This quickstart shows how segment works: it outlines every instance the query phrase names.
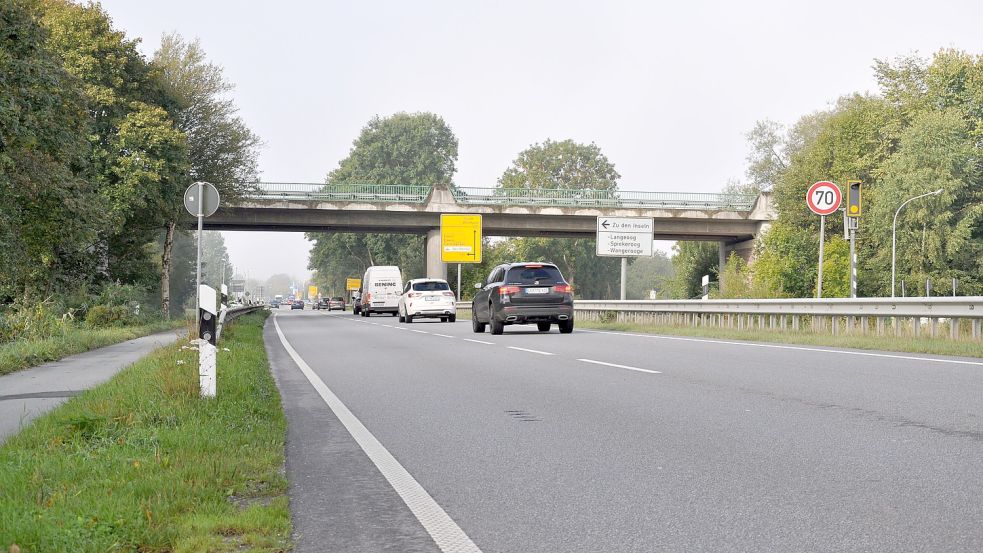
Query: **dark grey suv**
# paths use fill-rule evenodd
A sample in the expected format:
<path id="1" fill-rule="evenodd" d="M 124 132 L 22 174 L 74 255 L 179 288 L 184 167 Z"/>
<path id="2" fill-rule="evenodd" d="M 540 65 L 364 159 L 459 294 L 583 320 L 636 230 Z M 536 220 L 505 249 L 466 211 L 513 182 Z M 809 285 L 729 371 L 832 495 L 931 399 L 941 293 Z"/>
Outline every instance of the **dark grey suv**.
<path id="1" fill-rule="evenodd" d="M 548 332 L 552 323 L 557 324 L 561 333 L 572 333 L 574 326 L 573 299 L 572 286 L 567 283 L 556 266 L 548 263 L 513 263 L 496 266 L 483 284 L 476 284 L 476 293 L 472 303 L 472 324 L 474 333 L 484 333 L 486 325 L 490 325 L 492 334 L 502 334 L 505 325 L 535 323 L 540 331 Z"/>

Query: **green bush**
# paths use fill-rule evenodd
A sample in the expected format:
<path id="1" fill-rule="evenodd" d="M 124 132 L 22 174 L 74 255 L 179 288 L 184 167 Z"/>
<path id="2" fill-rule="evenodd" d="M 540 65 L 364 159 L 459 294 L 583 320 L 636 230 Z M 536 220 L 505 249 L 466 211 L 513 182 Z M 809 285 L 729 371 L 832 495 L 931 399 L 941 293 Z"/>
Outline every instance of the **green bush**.
<path id="1" fill-rule="evenodd" d="M 50 301 L 42 301 L 26 305 L 20 304 L 14 304 L 4 312 L 0 314 L 0 343 L 17 340 L 40 340 L 63 334 L 68 324 L 65 318 L 57 316 Z"/>
<path id="2" fill-rule="evenodd" d="M 116 327 L 134 323 L 130 308 L 120 305 L 97 305 L 90 308 L 87 313 L 85 320 L 87 325 L 93 328 Z"/>

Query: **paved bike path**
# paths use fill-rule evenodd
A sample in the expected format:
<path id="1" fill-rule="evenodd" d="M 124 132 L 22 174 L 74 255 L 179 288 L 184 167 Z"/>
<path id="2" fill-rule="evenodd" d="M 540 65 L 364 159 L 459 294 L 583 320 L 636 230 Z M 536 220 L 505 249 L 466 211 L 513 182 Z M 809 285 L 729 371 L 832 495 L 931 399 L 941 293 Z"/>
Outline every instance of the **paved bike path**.
<path id="1" fill-rule="evenodd" d="M 96 386 L 110 379 L 118 372 L 158 348 L 175 342 L 185 329 L 161 332 L 78 354 L 0 377 L 0 444 L 36 418 L 85 390 Z"/>

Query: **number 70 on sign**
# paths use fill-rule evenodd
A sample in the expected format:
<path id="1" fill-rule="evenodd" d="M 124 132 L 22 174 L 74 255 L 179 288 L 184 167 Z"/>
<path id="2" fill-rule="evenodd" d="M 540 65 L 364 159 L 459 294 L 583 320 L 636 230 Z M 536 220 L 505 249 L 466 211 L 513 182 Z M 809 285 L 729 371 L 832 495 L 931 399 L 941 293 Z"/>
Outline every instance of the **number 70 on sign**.
<path id="1" fill-rule="evenodd" d="M 836 184 L 828 181 L 821 181 L 813 184 L 809 189 L 806 195 L 807 204 L 810 210 L 819 215 L 825 216 L 834 213 L 840 206 L 842 198 L 840 189 Z"/>

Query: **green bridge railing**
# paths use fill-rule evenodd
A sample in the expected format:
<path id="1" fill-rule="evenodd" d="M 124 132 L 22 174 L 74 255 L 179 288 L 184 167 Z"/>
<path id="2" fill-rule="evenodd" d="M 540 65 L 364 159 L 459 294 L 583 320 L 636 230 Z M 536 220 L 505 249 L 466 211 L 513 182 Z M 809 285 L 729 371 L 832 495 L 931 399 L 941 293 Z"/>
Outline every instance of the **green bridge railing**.
<path id="1" fill-rule="evenodd" d="M 612 190 L 531 189 L 512 189 L 485 187 L 460 187 L 451 189 L 457 203 L 473 205 L 510 205 L 533 206 L 584 207 L 689 209 L 730 209 L 738 211 L 751 211 L 758 196 L 752 195 L 709 193 L 648 192 Z"/>
<path id="2" fill-rule="evenodd" d="M 252 199 L 278 199 L 332 201 L 351 201 L 397 203 L 425 203 L 431 192 L 432 185 L 399 185 L 353 184 L 326 185 L 322 183 L 278 183 L 260 182 L 254 184 L 254 191 L 246 196 Z"/>
<path id="3" fill-rule="evenodd" d="M 758 196 L 742 194 L 622 191 L 614 190 L 526 189 L 508 189 L 493 187 L 452 187 L 451 192 L 456 202 L 463 205 L 487 205 L 543 207 L 547 206 L 566 207 L 697 209 L 751 211 Z M 316 183 L 262 183 L 254 183 L 254 191 L 247 196 L 252 199 L 270 199 L 399 203 L 425 204 L 432 191 L 432 185 L 416 185 L 341 184 L 331 185 Z"/>

